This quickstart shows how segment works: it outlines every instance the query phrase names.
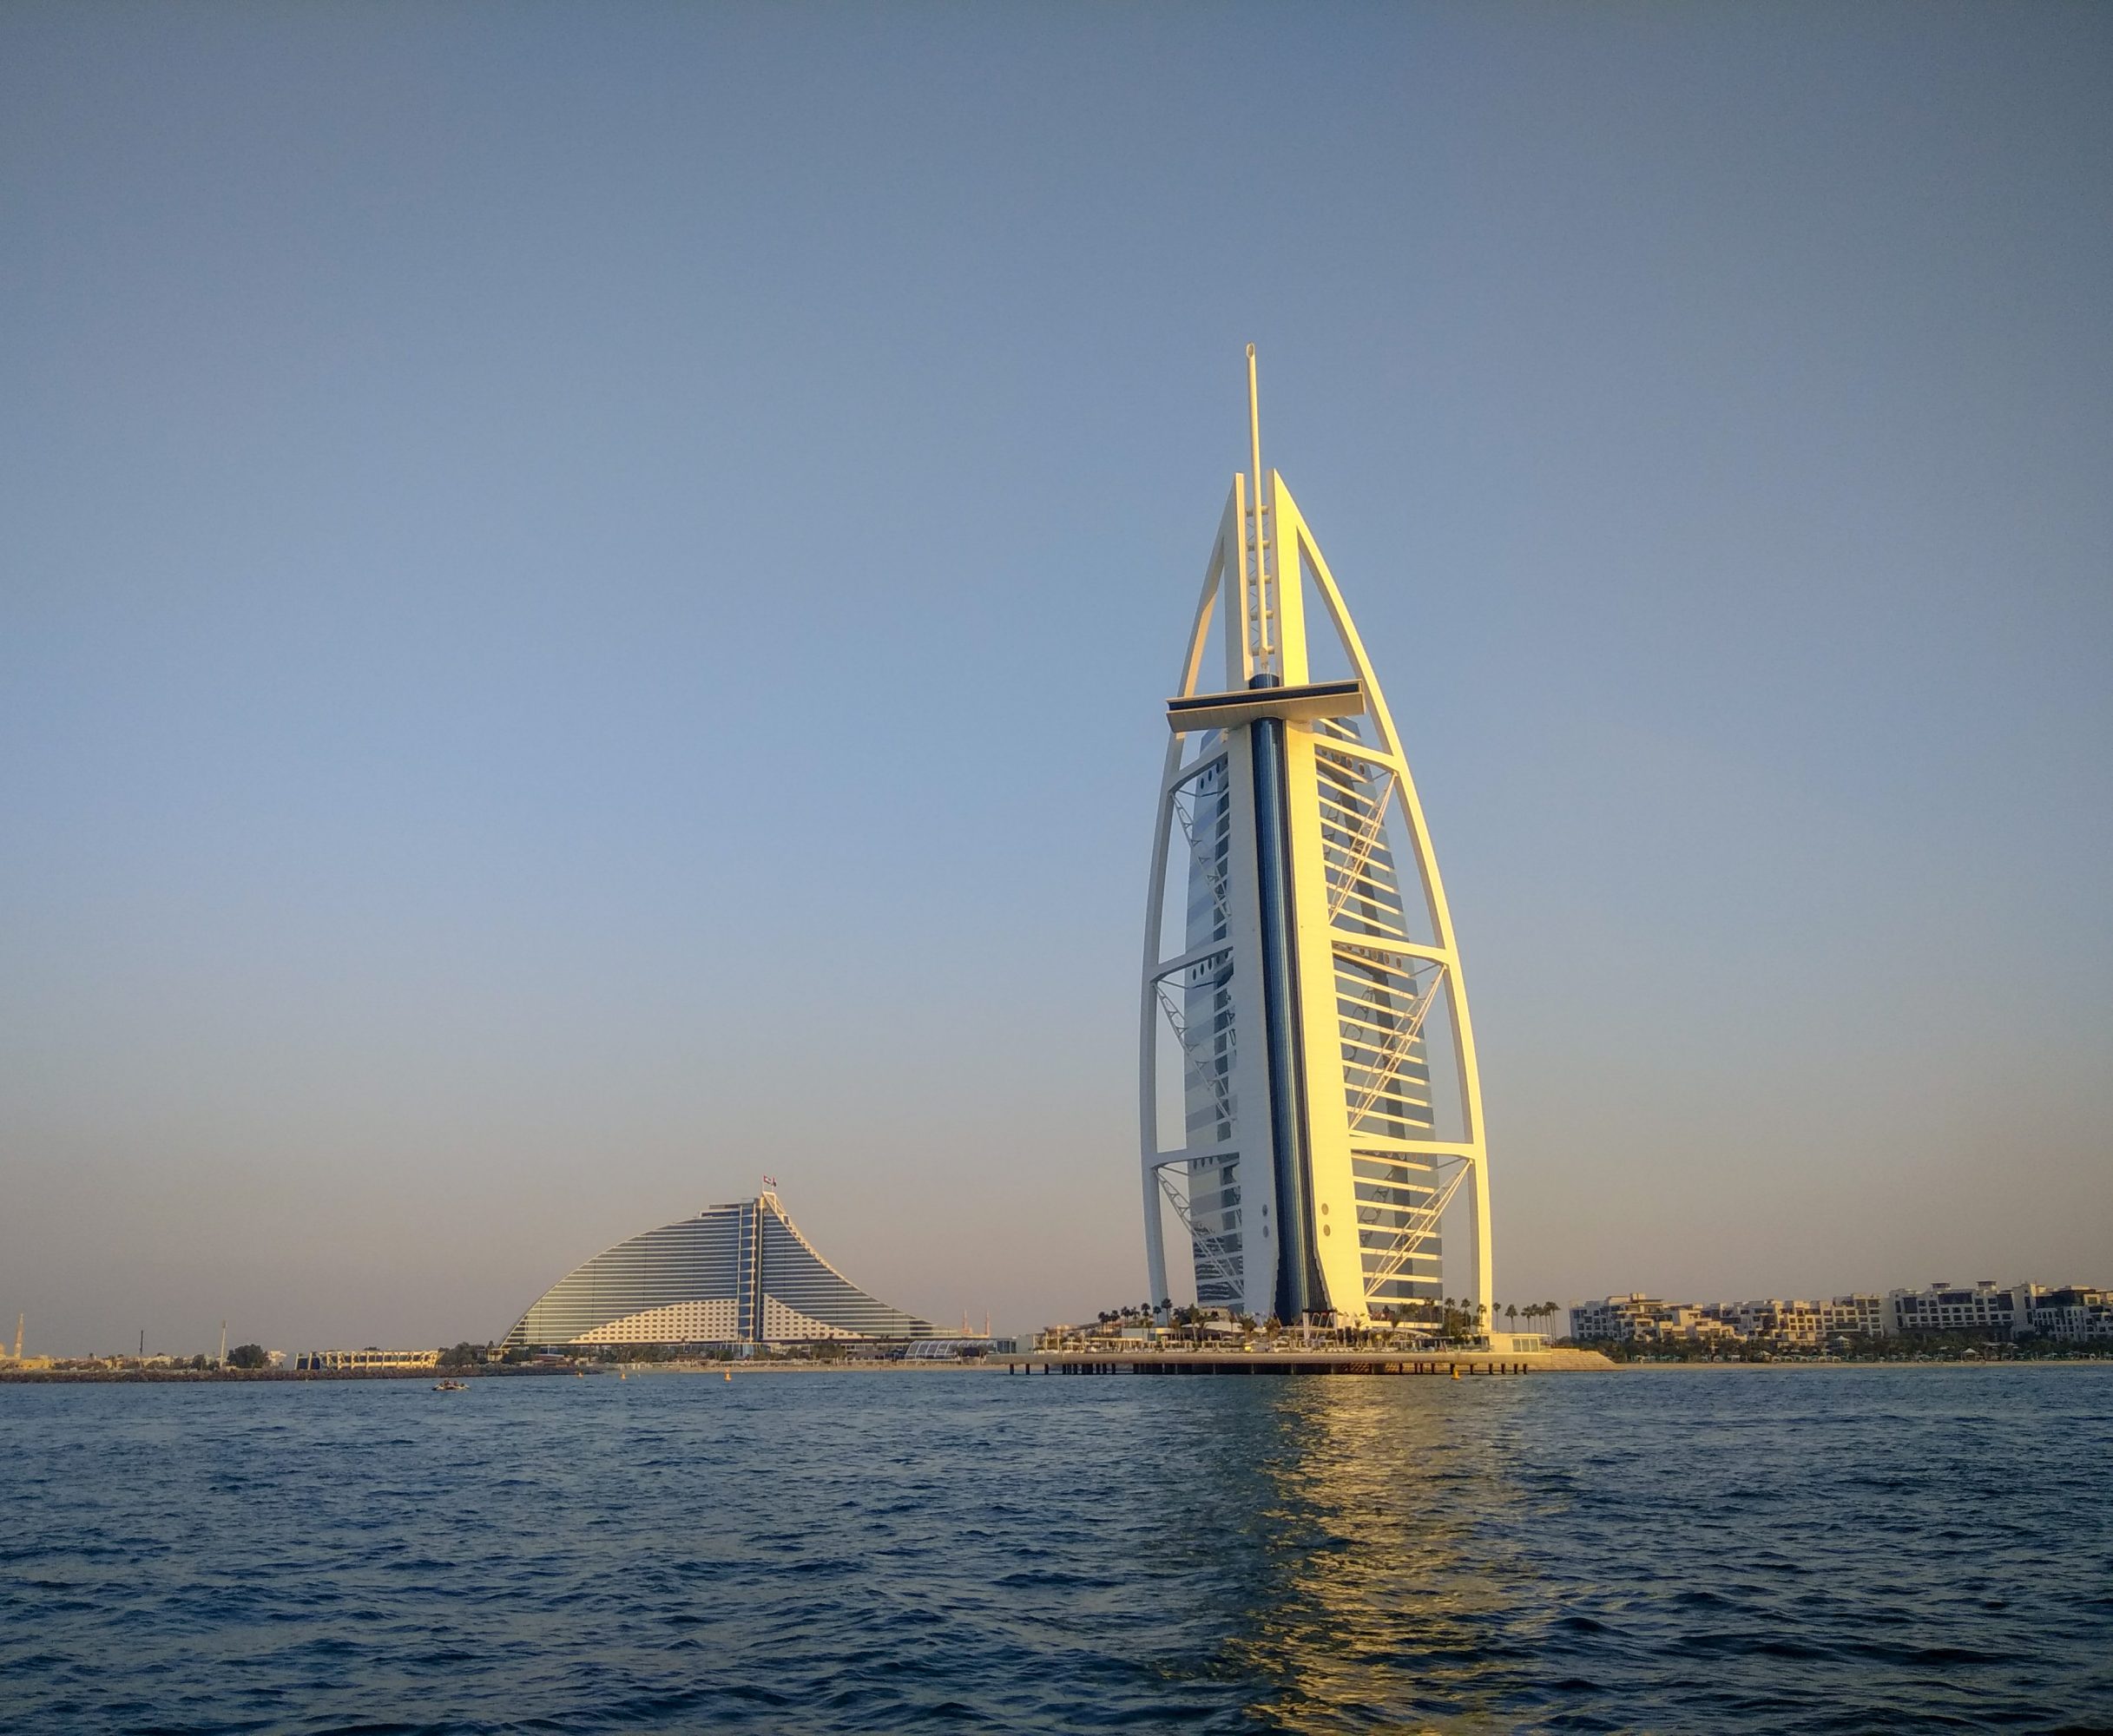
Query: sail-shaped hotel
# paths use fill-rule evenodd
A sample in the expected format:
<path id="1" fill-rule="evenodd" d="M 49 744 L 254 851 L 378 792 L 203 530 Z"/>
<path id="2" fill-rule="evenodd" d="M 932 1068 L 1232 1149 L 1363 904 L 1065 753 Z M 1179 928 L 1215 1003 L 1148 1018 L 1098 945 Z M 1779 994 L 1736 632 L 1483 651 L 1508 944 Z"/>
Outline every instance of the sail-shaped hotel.
<path id="1" fill-rule="evenodd" d="M 1200 1303 L 1291 1324 L 1355 1325 L 1413 1314 L 1441 1296 L 1491 1306 L 1488 1174 L 1474 1041 L 1454 932 L 1423 812 L 1392 714 L 1333 577 L 1281 476 L 1261 468 L 1253 347 L 1248 348 L 1249 470 L 1233 479 L 1167 717 L 1172 732 L 1159 792 L 1141 994 L 1142 1178 L 1148 1270 L 1153 1299 L 1171 1299 L 1166 1251 L 1171 1226 L 1187 1243 Z M 1318 602 L 1319 630 L 1309 638 L 1308 595 Z"/>

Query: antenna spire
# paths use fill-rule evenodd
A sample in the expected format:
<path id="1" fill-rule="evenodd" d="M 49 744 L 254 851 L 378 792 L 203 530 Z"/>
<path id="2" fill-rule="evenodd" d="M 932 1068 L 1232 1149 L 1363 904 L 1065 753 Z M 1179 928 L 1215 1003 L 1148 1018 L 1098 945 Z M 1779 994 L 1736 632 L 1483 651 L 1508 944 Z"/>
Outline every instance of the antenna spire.
<path id="1" fill-rule="evenodd" d="M 1269 546 L 1261 455 L 1256 347 L 1251 343 L 1247 347 L 1250 431 L 1251 491 L 1248 507 L 1249 563 L 1247 572 L 1248 643 L 1251 663 L 1260 670 L 1270 668 L 1275 663 L 1275 598 L 1268 569 L 1267 552 Z"/>
<path id="2" fill-rule="evenodd" d="M 1247 384 L 1250 418 L 1251 471 L 1255 502 L 1259 505 L 1261 498 L 1261 477 L 1258 374 L 1256 345 L 1250 344 L 1247 345 Z"/>

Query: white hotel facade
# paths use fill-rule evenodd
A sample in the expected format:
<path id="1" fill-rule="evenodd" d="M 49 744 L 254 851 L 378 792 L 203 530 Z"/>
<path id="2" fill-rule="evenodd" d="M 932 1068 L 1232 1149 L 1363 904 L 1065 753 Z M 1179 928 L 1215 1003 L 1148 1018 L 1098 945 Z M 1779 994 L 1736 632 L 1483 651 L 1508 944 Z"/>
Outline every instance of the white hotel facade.
<path id="1" fill-rule="evenodd" d="M 1148 1280 L 1155 1305 L 1180 1299 L 1189 1279 L 1200 1304 L 1285 1323 L 1359 1326 L 1448 1296 L 1478 1300 L 1493 1319 L 1490 1204 L 1478 1065 L 1458 943 L 1405 748 L 1366 653 L 1312 531 L 1280 474 L 1262 469 L 1251 346 L 1249 470 L 1232 481 L 1168 712 L 1171 735 L 1162 773 L 1148 897 L 1140 1011 L 1142 1179 Z M 1188 1272 L 1169 1272 L 1168 1241 L 1185 1253 Z"/>
<path id="2" fill-rule="evenodd" d="M 587 1260 L 561 1279 L 526 1309 L 501 1342 L 505 1350 L 627 1345 L 702 1346 L 829 1341 L 919 1341 L 935 1338 L 932 1323 L 882 1302 L 853 1284 L 817 1251 L 793 1223 L 773 1190 L 751 1199 L 708 1207 L 695 1216 L 641 1233 Z"/>

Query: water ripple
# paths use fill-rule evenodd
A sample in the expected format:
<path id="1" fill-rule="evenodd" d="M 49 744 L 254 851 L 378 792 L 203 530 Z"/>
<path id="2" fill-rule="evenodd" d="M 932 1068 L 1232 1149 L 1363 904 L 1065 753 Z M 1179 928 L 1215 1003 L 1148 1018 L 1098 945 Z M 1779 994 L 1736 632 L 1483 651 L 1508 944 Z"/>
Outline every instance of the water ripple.
<path id="1" fill-rule="evenodd" d="M 1319 1732 L 2038 1730 L 2113 1728 L 2112 1368 L 1638 1371 L 1473 1384 L 1383 1379 L 1088 1383 L 990 1376 L 488 1382 L 441 1400 L 420 1384 L 0 1389 L 0 1726 L 23 1731 L 1077 1731 Z"/>

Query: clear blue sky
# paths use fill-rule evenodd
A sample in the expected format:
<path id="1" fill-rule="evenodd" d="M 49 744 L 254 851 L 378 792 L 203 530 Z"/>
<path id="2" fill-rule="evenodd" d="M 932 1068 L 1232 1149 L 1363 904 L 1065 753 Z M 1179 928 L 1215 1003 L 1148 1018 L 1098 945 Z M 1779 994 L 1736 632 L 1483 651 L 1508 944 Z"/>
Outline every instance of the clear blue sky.
<path id="1" fill-rule="evenodd" d="M 1631 1288 L 1738 1297 L 1984 1277 L 2113 1279 L 2113 11 L 2090 5 L 1228 7 L 13 4 L 0 22 L 0 1312 L 30 1312 L 31 1349 L 210 1345 L 219 1325 L 275 1345 L 484 1338 L 585 1254 L 776 1174 L 794 1215 L 852 1277 L 907 1306 L 1023 1325 L 1138 1298 L 1133 994 L 1162 699 L 1244 429 L 1242 345 L 1261 346 L 1266 437 L 1342 580 L 1410 743 L 1465 947 L 1490 1101 L 1500 1298 Z"/>

